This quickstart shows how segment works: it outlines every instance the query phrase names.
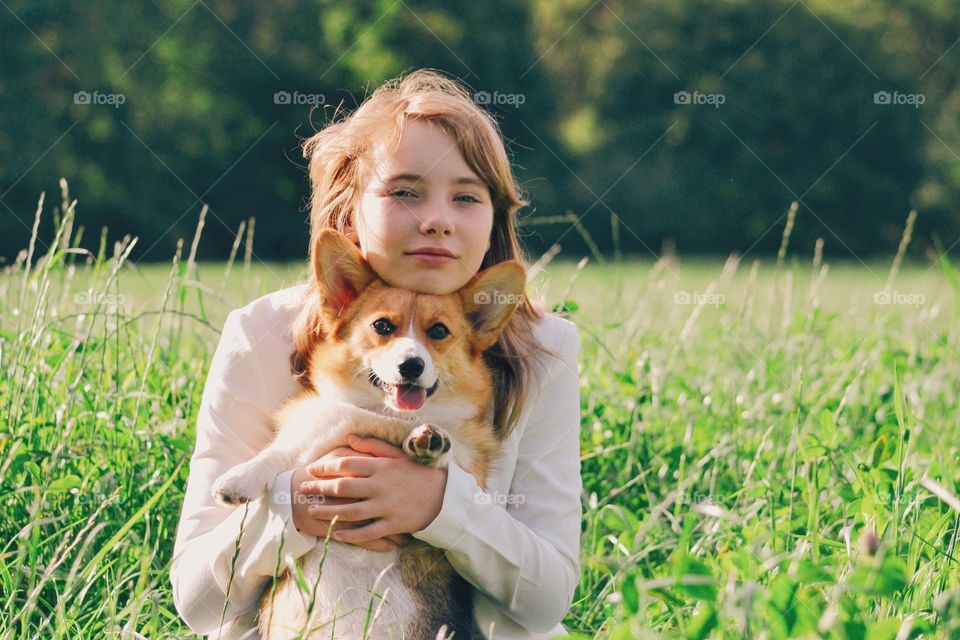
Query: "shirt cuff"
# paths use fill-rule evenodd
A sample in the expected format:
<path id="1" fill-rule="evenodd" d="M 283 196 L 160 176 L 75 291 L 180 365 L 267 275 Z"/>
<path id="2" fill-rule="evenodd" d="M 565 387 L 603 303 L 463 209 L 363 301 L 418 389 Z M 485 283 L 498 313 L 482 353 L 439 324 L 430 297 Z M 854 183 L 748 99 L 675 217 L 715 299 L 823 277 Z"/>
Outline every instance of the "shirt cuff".
<path id="1" fill-rule="evenodd" d="M 317 544 L 317 537 L 302 533 L 297 529 L 293 520 L 292 507 L 291 479 L 297 469 L 290 469 L 277 475 L 268 498 L 268 507 L 271 513 L 284 523 L 282 531 L 282 537 L 285 547 L 285 551 L 291 554 L 293 558 L 298 558 L 304 555 Z"/>
<path id="2" fill-rule="evenodd" d="M 474 476 L 453 462 L 448 465 L 447 481 L 441 510 L 432 522 L 425 528 L 410 535 L 440 549 L 448 549 L 453 547 L 466 531 L 467 516 L 471 505 L 489 501 L 489 496 L 479 486 Z"/>

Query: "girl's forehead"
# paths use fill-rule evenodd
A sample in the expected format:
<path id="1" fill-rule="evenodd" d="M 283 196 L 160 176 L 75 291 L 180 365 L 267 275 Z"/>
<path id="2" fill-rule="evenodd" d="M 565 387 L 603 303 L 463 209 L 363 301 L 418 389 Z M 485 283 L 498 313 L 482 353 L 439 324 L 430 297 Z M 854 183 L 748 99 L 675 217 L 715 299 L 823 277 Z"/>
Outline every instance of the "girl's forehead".
<path id="1" fill-rule="evenodd" d="M 455 156 L 462 161 L 462 154 L 455 138 L 450 135 L 440 125 L 418 120 L 409 120 L 404 125 L 398 136 L 396 131 L 391 135 L 386 137 L 373 148 L 374 156 L 380 160 L 391 159 L 415 160 L 426 162 L 436 162 L 438 153 L 443 153 L 446 157 Z"/>
<path id="2" fill-rule="evenodd" d="M 483 185 L 483 181 L 468 164 L 457 146 L 454 144 L 450 146 L 404 145 L 391 149 L 381 145 L 379 149 L 374 149 L 364 164 L 367 179 L 376 179 L 382 181 L 398 180 L 430 182 L 434 181 L 453 182 L 475 181 Z"/>

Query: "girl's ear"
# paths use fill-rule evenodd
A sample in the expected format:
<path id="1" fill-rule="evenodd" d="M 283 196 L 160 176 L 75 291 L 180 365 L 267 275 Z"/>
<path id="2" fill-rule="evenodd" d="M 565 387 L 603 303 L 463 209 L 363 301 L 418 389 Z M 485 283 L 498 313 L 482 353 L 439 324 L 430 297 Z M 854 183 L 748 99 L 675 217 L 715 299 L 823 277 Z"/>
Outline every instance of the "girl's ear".
<path id="1" fill-rule="evenodd" d="M 526 276 L 525 269 L 519 261 L 509 260 L 497 264 L 479 273 L 462 288 L 459 293 L 465 314 L 473 329 L 473 343 L 477 352 L 483 352 L 495 344 L 517 306 L 522 302 Z"/>
<path id="2" fill-rule="evenodd" d="M 355 245 L 359 244 L 359 238 L 358 234 L 356 230 L 353 226 L 349 226 L 345 228 L 344 235 L 349 241 Z"/>
<path id="3" fill-rule="evenodd" d="M 313 269 L 325 311 L 331 314 L 331 321 L 341 316 L 360 294 L 376 277 L 356 246 L 344 235 L 332 228 L 322 229 L 318 235 L 313 256 Z"/>

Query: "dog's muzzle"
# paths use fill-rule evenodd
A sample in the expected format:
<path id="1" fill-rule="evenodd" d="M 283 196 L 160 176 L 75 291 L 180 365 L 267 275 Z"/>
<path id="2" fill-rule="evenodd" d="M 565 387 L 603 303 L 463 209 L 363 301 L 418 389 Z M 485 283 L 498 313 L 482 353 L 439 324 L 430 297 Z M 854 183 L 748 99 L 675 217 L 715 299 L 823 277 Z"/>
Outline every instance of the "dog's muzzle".
<path id="1" fill-rule="evenodd" d="M 414 386 L 420 386 L 405 382 L 400 384 L 389 383 L 385 381 L 378 376 L 371 370 L 368 376 L 371 383 L 376 387 L 388 393 L 392 387 L 405 385 Z M 428 398 L 432 396 L 438 388 L 439 380 L 437 380 L 431 387 L 426 390 L 426 394 Z"/>

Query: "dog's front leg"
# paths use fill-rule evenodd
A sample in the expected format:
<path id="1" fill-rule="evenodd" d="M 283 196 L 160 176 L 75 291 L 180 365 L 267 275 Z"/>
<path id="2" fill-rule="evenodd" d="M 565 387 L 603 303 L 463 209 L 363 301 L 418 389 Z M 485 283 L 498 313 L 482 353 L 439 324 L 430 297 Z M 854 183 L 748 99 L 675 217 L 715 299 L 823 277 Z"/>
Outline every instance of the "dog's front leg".
<path id="1" fill-rule="evenodd" d="M 336 447 L 346 445 L 346 435 L 357 429 L 358 425 L 357 415 L 346 405 L 332 404 L 317 398 L 312 397 L 290 403 L 277 414 L 278 429 L 274 441 L 254 458 L 233 467 L 214 482 L 212 492 L 219 502 L 226 505 L 244 504 L 265 495 L 277 475 L 292 468 L 310 463 Z"/>
<path id="2" fill-rule="evenodd" d="M 295 456 L 285 448 L 271 445 L 252 459 L 235 466 L 221 476 L 214 482 L 212 492 L 219 502 L 225 505 L 236 505 L 243 504 L 261 497 L 266 493 L 278 474 L 294 467 L 296 463 Z"/>

